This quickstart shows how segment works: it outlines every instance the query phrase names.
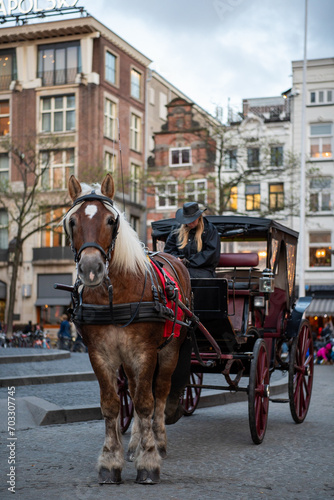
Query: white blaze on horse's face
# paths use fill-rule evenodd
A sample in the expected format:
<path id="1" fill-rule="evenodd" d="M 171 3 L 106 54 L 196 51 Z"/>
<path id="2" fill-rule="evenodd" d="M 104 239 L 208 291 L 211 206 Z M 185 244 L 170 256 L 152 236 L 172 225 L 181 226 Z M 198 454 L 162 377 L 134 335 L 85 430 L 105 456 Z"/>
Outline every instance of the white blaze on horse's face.
<path id="1" fill-rule="evenodd" d="M 85 213 L 91 220 L 97 212 L 97 206 L 95 205 L 87 205 L 85 208 Z"/>

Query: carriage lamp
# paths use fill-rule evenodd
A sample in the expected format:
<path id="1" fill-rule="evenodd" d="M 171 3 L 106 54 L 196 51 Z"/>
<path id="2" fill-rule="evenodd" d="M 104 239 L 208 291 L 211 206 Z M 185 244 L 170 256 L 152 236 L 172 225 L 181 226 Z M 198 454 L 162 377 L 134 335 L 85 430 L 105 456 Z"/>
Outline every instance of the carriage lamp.
<path id="1" fill-rule="evenodd" d="M 262 277 L 259 278 L 259 288 L 260 292 L 267 293 L 273 293 L 274 291 L 274 276 L 273 272 L 269 269 L 265 268 L 262 273 Z"/>

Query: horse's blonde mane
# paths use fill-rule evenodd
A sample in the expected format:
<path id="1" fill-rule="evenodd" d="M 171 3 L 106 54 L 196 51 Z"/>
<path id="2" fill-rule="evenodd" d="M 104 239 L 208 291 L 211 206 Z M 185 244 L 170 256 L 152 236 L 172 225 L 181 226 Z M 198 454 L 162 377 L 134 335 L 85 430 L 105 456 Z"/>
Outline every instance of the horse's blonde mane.
<path id="1" fill-rule="evenodd" d="M 148 263 L 147 256 L 144 249 L 144 244 L 139 239 L 138 235 L 126 219 L 124 214 L 119 209 L 114 202 L 114 208 L 119 215 L 120 219 L 119 229 L 115 245 L 113 257 L 110 267 L 111 271 L 113 268 L 119 272 L 144 273 Z M 101 195 L 101 185 L 96 183 L 90 186 L 84 183 L 81 183 L 82 195 L 88 194 L 94 190 L 96 194 Z M 106 203 L 106 208 L 109 208 Z"/>

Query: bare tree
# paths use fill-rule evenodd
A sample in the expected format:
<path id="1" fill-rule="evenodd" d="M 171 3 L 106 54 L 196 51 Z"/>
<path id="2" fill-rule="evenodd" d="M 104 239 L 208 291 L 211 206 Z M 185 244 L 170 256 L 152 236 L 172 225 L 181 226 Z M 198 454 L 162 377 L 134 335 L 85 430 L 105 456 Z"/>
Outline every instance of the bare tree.
<path id="1" fill-rule="evenodd" d="M 48 162 L 40 164 L 36 150 L 36 142 L 33 137 L 32 141 L 27 140 L 25 144 L 15 144 L 10 139 L 6 144 L 2 143 L 2 148 L 8 151 L 10 155 L 15 181 L 0 184 L 0 205 L 8 211 L 9 227 L 12 238 L 9 245 L 10 263 L 12 270 L 9 291 L 9 298 L 7 312 L 7 336 L 12 337 L 14 312 L 18 274 L 21 263 L 24 243 L 35 233 L 42 230 L 59 221 L 61 217 L 50 219 L 53 207 L 59 208 L 67 206 L 64 192 L 59 194 L 43 191 L 43 180 L 49 166 Z M 56 148 L 54 140 L 51 147 Z"/>

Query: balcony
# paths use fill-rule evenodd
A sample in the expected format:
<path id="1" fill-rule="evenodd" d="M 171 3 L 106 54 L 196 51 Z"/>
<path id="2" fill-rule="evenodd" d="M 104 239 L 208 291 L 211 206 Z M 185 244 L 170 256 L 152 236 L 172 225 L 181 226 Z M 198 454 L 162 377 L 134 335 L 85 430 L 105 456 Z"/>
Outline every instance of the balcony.
<path id="1" fill-rule="evenodd" d="M 75 83 L 76 76 L 81 70 L 77 67 L 73 68 L 70 68 L 58 70 L 53 70 L 49 71 L 39 72 L 38 77 L 42 79 L 42 86 L 53 86 L 67 84 L 71 84 Z"/>
<path id="2" fill-rule="evenodd" d="M 40 261 L 64 261 L 73 260 L 73 254 L 70 247 L 43 247 L 39 248 L 33 248 L 33 262 Z"/>

